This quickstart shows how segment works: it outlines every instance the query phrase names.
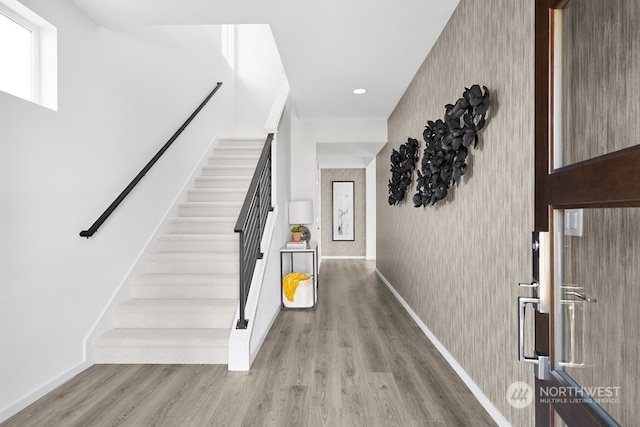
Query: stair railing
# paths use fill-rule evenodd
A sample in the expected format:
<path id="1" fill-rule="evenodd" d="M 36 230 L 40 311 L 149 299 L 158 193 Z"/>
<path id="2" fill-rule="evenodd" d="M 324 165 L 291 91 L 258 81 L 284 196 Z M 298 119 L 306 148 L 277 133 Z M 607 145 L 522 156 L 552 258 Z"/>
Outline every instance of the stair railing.
<path id="1" fill-rule="evenodd" d="M 222 85 L 222 82 L 218 82 L 214 88 L 204 100 L 189 117 L 183 124 L 163 146 L 157 153 L 136 176 L 112 203 L 108 207 L 96 221 L 86 230 L 80 231 L 80 236 L 88 238 L 92 236 L 115 210 L 133 189 L 142 179 L 151 168 L 167 150 L 209 101 Z"/>
<path id="2" fill-rule="evenodd" d="M 246 329 L 249 321 L 245 317 L 245 309 L 253 275 L 257 261 L 263 257 L 261 250 L 261 241 L 264 231 L 268 213 L 273 210 L 271 195 L 271 183 L 272 147 L 273 133 L 270 133 L 267 137 L 235 227 L 234 231 L 239 234 L 239 305 L 240 311 L 236 329 Z"/>

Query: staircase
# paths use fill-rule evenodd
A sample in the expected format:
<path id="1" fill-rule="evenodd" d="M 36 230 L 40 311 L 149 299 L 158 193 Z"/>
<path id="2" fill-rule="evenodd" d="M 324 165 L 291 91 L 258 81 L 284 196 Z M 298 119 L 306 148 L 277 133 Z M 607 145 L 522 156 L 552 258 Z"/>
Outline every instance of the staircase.
<path id="1" fill-rule="evenodd" d="M 145 274 L 132 279 L 132 299 L 118 306 L 115 312 L 114 329 L 98 337 L 95 344 L 96 363 L 173 364 L 226 364 L 228 360 L 228 341 L 238 303 L 239 246 L 234 227 L 259 157 L 264 140 L 221 140 L 210 156 L 199 177 L 195 181 L 195 188 L 189 189 L 187 202 L 179 204 L 179 216 L 169 219 L 168 234 L 158 236 L 158 252 L 148 256 Z"/>

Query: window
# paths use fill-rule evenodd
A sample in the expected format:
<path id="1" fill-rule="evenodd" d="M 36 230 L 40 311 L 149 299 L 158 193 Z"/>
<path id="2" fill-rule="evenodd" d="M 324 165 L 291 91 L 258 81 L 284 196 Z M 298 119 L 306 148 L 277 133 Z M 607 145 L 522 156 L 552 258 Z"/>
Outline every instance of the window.
<path id="1" fill-rule="evenodd" d="M 36 14 L 15 0 L 0 0 L 0 91 L 34 102 L 55 110 L 57 106 L 57 32 L 54 27 Z"/>
<path id="2" fill-rule="evenodd" d="M 221 25 L 221 52 L 224 57 L 231 68 L 235 70 L 235 25 Z"/>
<path id="3" fill-rule="evenodd" d="M 32 30 L 15 21 L 0 11 L 0 55 L 3 65 L 0 69 L 0 90 L 28 100 L 34 100 L 33 65 L 33 43 L 34 39 Z"/>

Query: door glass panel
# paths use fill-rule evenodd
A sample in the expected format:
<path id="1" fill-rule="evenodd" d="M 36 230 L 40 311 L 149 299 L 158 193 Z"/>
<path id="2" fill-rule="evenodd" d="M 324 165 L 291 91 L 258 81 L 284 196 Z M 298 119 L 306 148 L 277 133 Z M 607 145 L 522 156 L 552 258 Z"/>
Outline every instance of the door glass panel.
<path id="1" fill-rule="evenodd" d="M 556 269 L 556 306 L 558 310 L 556 360 L 560 362 L 556 368 L 564 371 L 589 393 L 593 400 L 622 425 L 635 425 L 640 418 L 640 407 L 637 403 L 640 392 L 640 286 L 640 209 L 632 208 L 584 209 L 581 233 L 566 225 L 575 225 L 565 211 L 556 216 L 557 230 L 563 230 L 556 233 L 556 250 L 558 254 Z"/>
<path id="2" fill-rule="evenodd" d="M 569 427 L 560 416 L 556 413 L 554 415 L 554 427 Z"/>
<path id="3" fill-rule="evenodd" d="M 555 78 L 560 90 L 555 92 L 557 108 L 561 110 L 562 127 L 555 130 L 556 138 L 563 139 L 562 164 L 567 165 L 640 144 L 640 101 L 638 95 L 640 88 L 640 27 L 640 2 L 624 0 L 571 0 L 557 17 L 560 21 L 561 40 L 556 39 L 561 48 L 555 58 Z"/>

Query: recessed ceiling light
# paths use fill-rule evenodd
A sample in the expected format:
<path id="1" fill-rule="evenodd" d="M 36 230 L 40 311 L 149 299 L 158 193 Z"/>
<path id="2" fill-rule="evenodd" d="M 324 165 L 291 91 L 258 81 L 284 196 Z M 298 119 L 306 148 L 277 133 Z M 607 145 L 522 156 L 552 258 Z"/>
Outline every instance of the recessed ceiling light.
<path id="1" fill-rule="evenodd" d="M 367 90 L 363 88 L 353 89 L 353 93 L 357 95 L 362 95 L 368 92 L 367 91 Z"/>

